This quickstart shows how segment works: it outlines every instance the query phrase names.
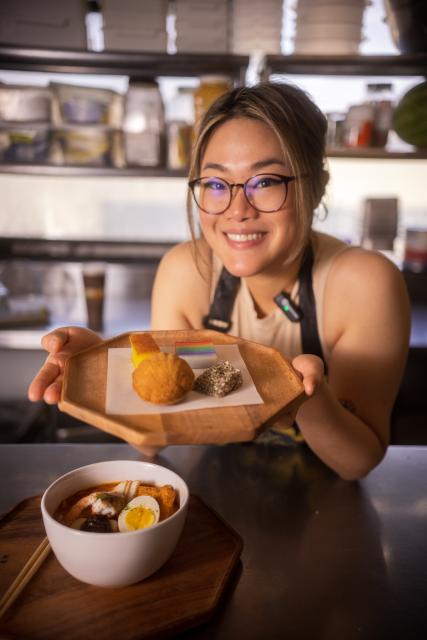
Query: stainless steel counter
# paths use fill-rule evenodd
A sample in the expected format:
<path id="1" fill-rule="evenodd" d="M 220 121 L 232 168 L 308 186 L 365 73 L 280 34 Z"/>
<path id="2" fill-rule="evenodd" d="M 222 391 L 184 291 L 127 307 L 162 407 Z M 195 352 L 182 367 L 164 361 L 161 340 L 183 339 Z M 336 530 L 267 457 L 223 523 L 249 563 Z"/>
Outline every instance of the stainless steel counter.
<path id="1" fill-rule="evenodd" d="M 239 638 L 251 639 L 366 640 L 420 640 L 427 637 L 427 611 L 425 605 L 427 582 L 426 546 L 427 534 L 427 447 L 391 447 L 382 463 L 361 483 L 349 483 L 339 480 L 304 447 L 293 449 L 242 444 L 213 447 L 167 447 L 155 461 L 173 469 L 185 478 L 193 494 L 197 494 L 233 527 L 242 536 L 244 544 L 240 570 L 216 615 L 204 625 L 182 634 L 180 638 L 235 640 Z M 78 466 L 107 459 L 138 459 L 143 456 L 127 445 L 4 445 L 0 446 L 0 511 L 5 512 L 25 497 L 39 494 L 58 476 Z"/>

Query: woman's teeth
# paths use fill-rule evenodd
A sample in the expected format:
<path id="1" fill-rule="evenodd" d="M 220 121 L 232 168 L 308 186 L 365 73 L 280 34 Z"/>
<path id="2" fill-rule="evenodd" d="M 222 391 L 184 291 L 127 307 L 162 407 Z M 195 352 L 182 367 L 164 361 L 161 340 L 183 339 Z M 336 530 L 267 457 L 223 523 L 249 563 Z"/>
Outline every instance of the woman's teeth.
<path id="1" fill-rule="evenodd" d="M 226 235 L 231 241 L 238 242 L 244 242 L 253 241 L 261 238 L 263 234 L 259 233 L 245 234 L 235 234 L 227 233 Z"/>

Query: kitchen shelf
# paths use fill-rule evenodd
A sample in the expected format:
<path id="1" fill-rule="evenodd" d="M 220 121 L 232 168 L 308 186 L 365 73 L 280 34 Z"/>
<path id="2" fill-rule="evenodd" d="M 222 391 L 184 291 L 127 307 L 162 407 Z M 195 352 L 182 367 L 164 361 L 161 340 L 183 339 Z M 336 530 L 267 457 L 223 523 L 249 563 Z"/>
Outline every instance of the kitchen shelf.
<path id="1" fill-rule="evenodd" d="M 123 75 L 135 78 L 155 78 L 159 76 L 190 77 L 208 74 L 225 74 L 234 78 L 243 80 L 249 61 L 249 56 L 225 54 L 172 54 L 113 52 L 96 52 L 80 50 L 67 50 L 32 48 L 11 46 L 0 46 L 0 68 L 7 70 L 32 71 L 55 73 L 91 74 L 114 75 Z"/>
<path id="2" fill-rule="evenodd" d="M 30 260 L 74 262 L 101 261 L 127 263 L 158 262 L 163 256 L 175 243 L 171 242 L 145 242 L 141 241 L 135 242 L 131 241 L 91 240 L 52 239 L 21 237 L 12 237 L 2 236 L 0 240 L 0 261 L 21 260 Z"/>
<path id="3" fill-rule="evenodd" d="M 328 149 L 327 156 L 331 158 L 368 159 L 373 159 L 396 160 L 402 159 L 409 160 L 423 160 L 427 159 L 427 149 L 418 149 L 414 151 L 389 151 L 379 148 L 360 148 L 356 149 L 334 148 L 335 149 Z"/>
<path id="4" fill-rule="evenodd" d="M 124 75 L 137 79 L 163 76 L 186 77 L 200 76 L 207 73 L 226 74 L 243 84 L 250 56 L 226 54 L 168 54 L 121 52 L 100 52 L 35 48 L 3 45 L 0 49 L 0 69 L 57 73 Z M 406 55 L 371 55 L 359 56 L 337 55 L 266 55 L 264 59 L 263 79 L 275 74 L 331 75 L 356 76 L 360 75 L 405 76 L 427 75 L 427 53 Z M 124 168 L 41 164 L 0 162 L 0 173 L 41 176 L 132 177 L 185 177 L 188 171 L 154 167 L 128 167 Z M 340 149 L 328 150 L 328 156 L 332 158 L 375 159 L 391 160 L 396 159 L 427 159 L 427 149 L 405 152 L 389 151 L 374 148 L 358 149 Z"/>
<path id="5" fill-rule="evenodd" d="M 159 167 L 129 167 L 121 168 L 88 166 L 54 165 L 44 164 L 0 163 L 0 174 L 32 175 L 36 176 L 99 177 L 150 177 L 182 178 L 188 176 L 188 171 L 184 169 L 175 170 Z M 406 160 L 427 160 L 427 149 L 406 152 L 396 151 L 387 151 L 383 149 L 373 148 L 346 149 L 342 148 L 328 149 L 327 157 L 332 158 L 363 159 Z"/>
<path id="6" fill-rule="evenodd" d="M 267 78 L 271 75 L 276 74 L 328 75 L 363 76 L 427 76 L 427 53 L 406 55 L 324 55 L 267 55 L 264 60 L 263 77 Z"/>
<path id="7" fill-rule="evenodd" d="M 20 163 L 0 163 L 0 174 L 12 174 L 46 176 L 61 176 L 76 177 L 80 176 L 91 177 L 101 176 L 106 177 L 163 177 L 174 178 L 184 177 L 188 174 L 185 169 L 175 170 L 159 167 L 127 167 L 123 168 L 91 166 L 83 165 L 59 165 Z"/>

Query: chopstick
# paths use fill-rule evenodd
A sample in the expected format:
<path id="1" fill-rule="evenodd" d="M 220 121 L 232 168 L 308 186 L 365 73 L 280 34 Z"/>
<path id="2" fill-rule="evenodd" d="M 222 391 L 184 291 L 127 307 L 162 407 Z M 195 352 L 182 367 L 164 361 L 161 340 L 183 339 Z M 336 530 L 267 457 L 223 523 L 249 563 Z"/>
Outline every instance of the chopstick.
<path id="1" fill-rule="evenodd" d="M 0 600 L 0 618 L 3 616 L 17 598 L 28 583 L 38 570 L 51 551 L 51 547 L 46 536 L 36 549 Z"/>

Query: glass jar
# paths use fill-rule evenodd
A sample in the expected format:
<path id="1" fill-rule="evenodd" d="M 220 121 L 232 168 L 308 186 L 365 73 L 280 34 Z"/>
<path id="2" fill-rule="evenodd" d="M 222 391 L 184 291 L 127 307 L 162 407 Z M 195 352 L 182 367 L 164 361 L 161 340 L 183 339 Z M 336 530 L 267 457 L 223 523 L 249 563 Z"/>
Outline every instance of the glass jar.
<path id="1" fill-rule="evenodd" d="M 343 146 L 344 130 L 346 114 L 344 113 L 332 112 L 327 114 L 327 147 L 330 149 L 334 149 L 339 148 Z"/>
<path id="2" fill-rule="evenodd" d="M 219 97 L 228 91 L 232 85 L 231 80 L 227 76 L 211 75 L 207 75 L 200 78 L 200 86 L 194 91 L 194 104 L 195 122 L 197 126 L 213 102 Z"/>
<path id="3" fill-rule="evenodd" d="M 167 132 L 167 165 L 169 169 L 187 169 L 190 162 L 191 146 L 194 121 L 194 88 L 188 87 L 180 87 L 176 93 L 169 101 L 166 106 Z"/>
<path id="4" fill-rule="evenodd" d="M 130 165 L 143 166 L 160 166 L 163 162 L 164 126 L 164 111 L 162 99 L 157 83 L 151 80 L 145 81 L 132 82 L 129 86 L 125 101 L 123 125 L 126 163 Z"/>
<path id="5" fill-rule="evenodd" d="M 374 119 L 372 137 L 372 146 L 379 147 L 385 147 L 387 140 L 389 131 L 392 125 L 394 97 L 393 94 L 393 87 L 391 84 L 380 83 L 376 84 L 367 84 L 367 102 L 372 105 L 374 112 Z"/>

